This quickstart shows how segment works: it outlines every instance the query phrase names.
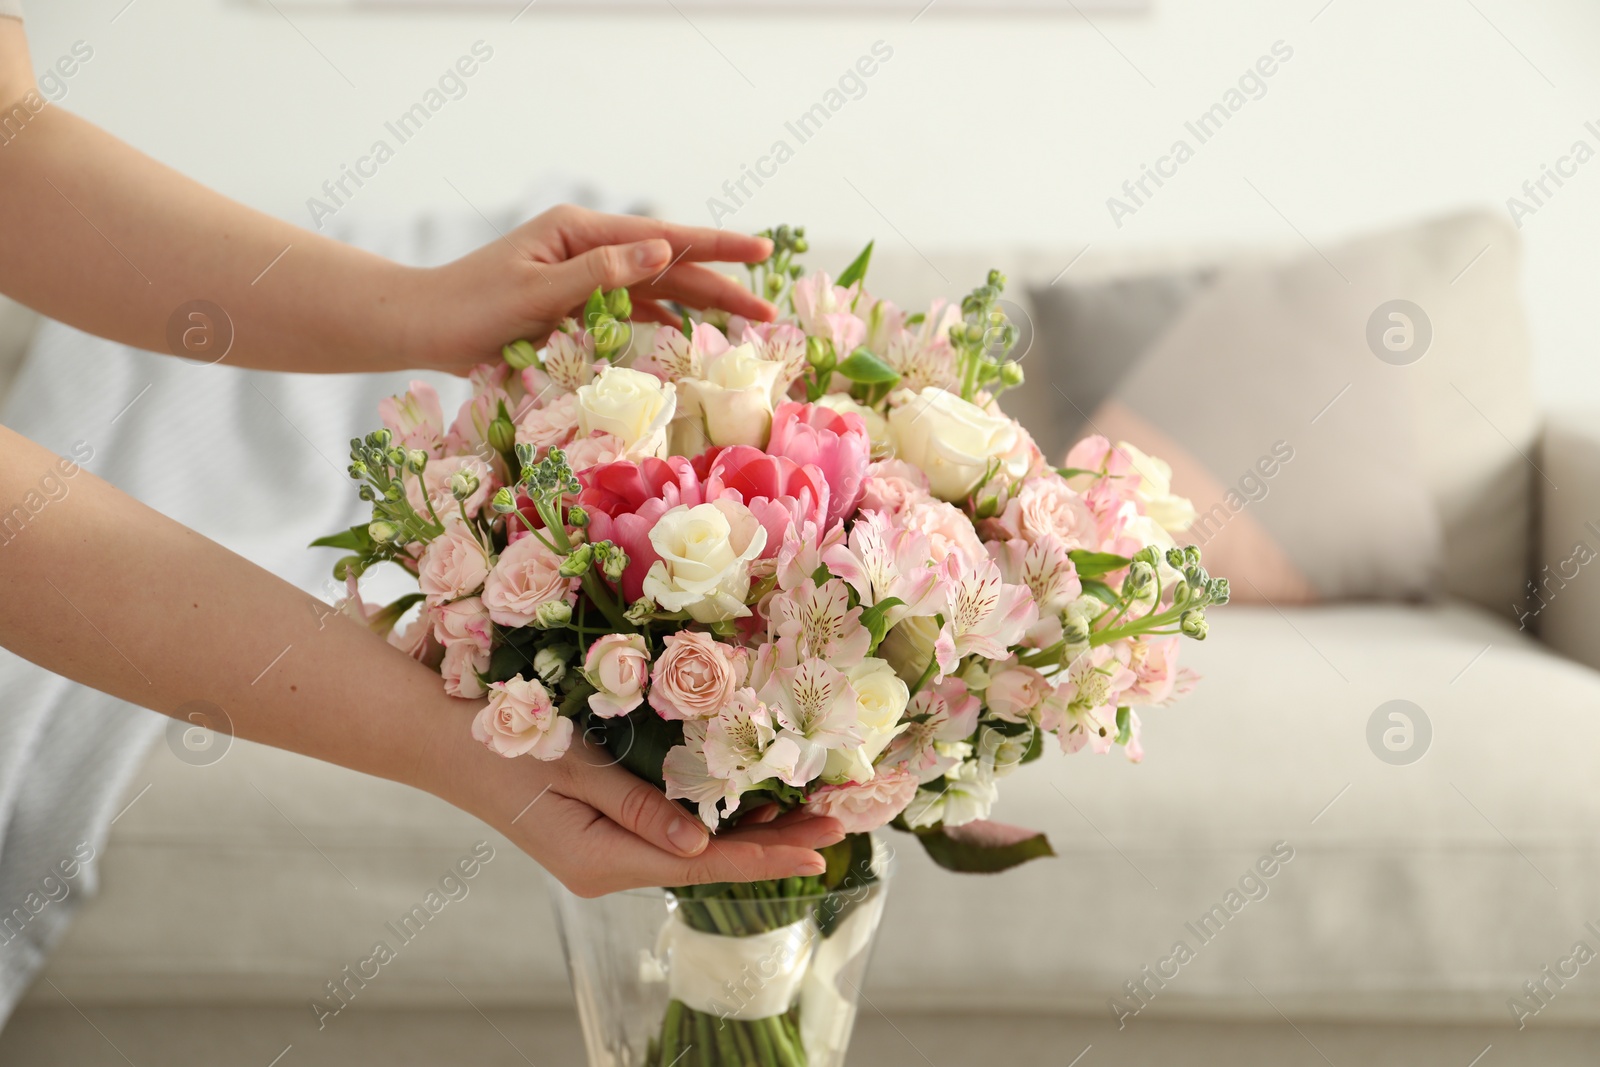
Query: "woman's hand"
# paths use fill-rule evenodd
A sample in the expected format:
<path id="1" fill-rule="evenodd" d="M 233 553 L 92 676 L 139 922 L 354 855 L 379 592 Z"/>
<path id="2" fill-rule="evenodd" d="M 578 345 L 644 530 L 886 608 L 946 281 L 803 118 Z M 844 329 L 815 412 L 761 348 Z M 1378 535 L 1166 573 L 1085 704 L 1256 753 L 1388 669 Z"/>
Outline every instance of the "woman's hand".
<path id="1" fill-rule="evenodd" d="M 608 215 L 565 204 L 545 212 L 505 236 L 448 265 L 415 273 L 404 305 L 410 317 L 405 363 L 463 374 L 477 364 L 498 360 L 502 345 L 520 338 L 540 345 L 563 318 L 576 315 L 593 290 L 629 287 L 636 319 L 673 324 L 680 321 L 660 303 L 669 300 L 698 309 L 717 308 L 763 322 L 773 319 L 776 310 L 737 281 L 702 265 L 708 262 L 759 263 L 771 253 L 767 239 L 704 228 L 688 227 L 640 217 Z"/>
<path id="2" fill-rule="evenodd" d="M 446 774 L 431 790 L 495 827 L 580 897 L 592 897 L 632 888 L 765 880 L 822 873 L 824 861 L 815 850 L 844 839 L 837 820 L 794 812 L 775 820 L 710 835 L 693 814 L 617 764 L 614 756 L 603 748 L 576 740 L 563 758 L 546 763 L 529 757 L 506 758 L 494 754 L 470 738 L 467 719 L 451 719 L 444 734 L 435 735 L 445 754 Z"/>

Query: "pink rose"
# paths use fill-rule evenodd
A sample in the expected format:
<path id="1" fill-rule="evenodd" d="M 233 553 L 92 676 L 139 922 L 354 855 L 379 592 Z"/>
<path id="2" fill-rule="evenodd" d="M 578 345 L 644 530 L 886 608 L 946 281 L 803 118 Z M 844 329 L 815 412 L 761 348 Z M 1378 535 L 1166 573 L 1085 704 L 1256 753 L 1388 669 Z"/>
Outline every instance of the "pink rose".
<path id="1" fill-rule="evenodd" d="M 577 398 L 574 393 L 562 393 L 540 406 L 532 405 L 517 418 L 515 429 L 516 444 L 530 444 L 541 451 L 555 445 L 565 447 L 576 433 L 578 422 Z"/>
<path id="2" fill-rule="evenodd" d="M 490 663 L 490 652 L 469 642 L 463 641 L 446 647 L 440 668 L 445 690 L 449 696 L 465 699 L 476 699 L 482 697 L 485 691 L 481 675 L 488 670 Z"/>
<path id="3" fill-rule="evenodd" d="M 672 720 L 704 720 L 715 716 L 730 700 L 739 683 L 746 651 L 719 643 L 708 632 L 684 631 L 664 637 L 665 650 L 656 661 L 649 702 L 662 718 Z"/>
<path id="4" fill-rule="evenodd" d="M 760 558 L 771 558 L 777 555 L 791 526 L 798 528 L 811 521 L 820 529 L 826 529 L 830 495 L 829 485 L 821 469 L 813 465 L 802 466 L 787 457 L 770 455 L 750 446 L 735 446 L 717 451 L 705 482 L 705 501 L 713 502 L 725 497 L 741 503 L 751 511 L 767 532 L 766 544 Z"/>
<path id="5" fill-rule="evenodd" d="M 438 606 L 433 613 L 433 633 L 436 640 L 448 648 L 461 643 L 468 643 L 485 652 L 491 648 L 491 619 L 481 598 L 470 597 Z"/>
<path id="6" fill-rule="evenodd" d="M 868 467 L 860 503 L 860 509 L 882 512 L 895 518 L 912 506 L 931 499 L 926 475 L 917 467 L 899 459 L 886 459 L 873 463 Z"/>
<path id="7" fill-rule="evenodd" d="M 920 533 L 927 537 L 933 561 L 941 563 L 953 554 L 969 566 L 988 559 L 987 553 L 966 513 L 953 505 L 932 498 L 914 504 L 900 516 L 899 524 L 902 528 Z"/>
<path id="8" fill-rule="evenodd" d="M 591 646 L 585 659 L 584 675 L 597 691 L 588 698 L 589 708 L 604 719 L 628 714 L 643 701 L 643 690 L 649 675 L 649 656 L 642 635 L 613 633 L 602 636 Z"/>
<path id="9" fill-rule="evenodd" d="M 846 833 L 865 833 L 888 824 L 910 804 L 918 788 L 918 777 L 904 767 L 880 768 L 869 782 L 825 785 L 813 792 L 803 806 L 808 813 L 837 819 Z"/>
<path id="10" fill-rule="evenodd" d="M 457 599 L 478 592 L 489 574 L 489 561 L 484 548 L 466 522 L 447 522 L 444 533 L 429 544 L 421 558 L 418 575 L 420 589 L 432 604 Z"/>
<path id="11" fill-rule="evenodd" d="M 990 711 L 1003 720 L 1014 723 L 1028 722 L 1053 691 L 1050 682 L 1036 669 L 1021 665 L 1012 660 L 1006 665 L 991 672 L 989 686 L 986 692 L 986 703 Z"/>
<path id="12" fill-rule="evenodd" d="M 864 420 L 855 413 L 834 411 L 820 405 L 783 403 L 773 413 L 771 434 L 766 452 L 787 457 L 803 467 L 812 465 L 820 469 L 829 487 L 828 522 L 845 519 L 854 514 L 862 495 L 863 483 L 871 451 L 871 441 Z"/>
<path id="13" fill-rule="evenodd" d="M 1025 481 L 1018 493 L 1010 498 L 996 521 L 1008 539 L 1017 538 L 1032 543 L 1052 537 L 1069 549 L 1098 549 L 1101 539 L 1100 527 L 1093 512 L 1085 499 L 1056 474 L 1050 474 Z"/>
<path id="14" fill-rule="evenodd" d="M 626 441 L 614 435 L 601 432 L 596 432 L 584 437 L 576 438 L 566 446 L 565 452 L 569 466 L 576 473 L 580 473 L 592 467 L 612 463 L 624 458 L 627 453 Z"/>
<path id="15" fill-rule="evenodd" d="M 541 604 L 560 599 L 574 604 L 579 580 L 562 577 L 558 572 L 563 559 L 547 547 L 538 537 L 528 536 L 515 541 L 502 553 L 486 580 L 482 600 L 492 620 L 499 625 L 511 627 L 527 626 L 532 623 Z"/>
<path id="16" fill-rule="evenodd" d="M 659 557 L 648 537 L 658 518 L 676 506 L 696 506 L 707 499 L 692 462 L 682 457 L 659 459 L 651 457 L 638 462 L 620 461 L 592 467 L 579 473 L 584 487 L 577 500 L 590 515 L 589 535 L 592 541 L 610 540 L 625 551 L 630 559 L 621 582 L 625 599 L 631 602 L 641 597 L 644 578 Z"/>
<path id="17" fill-rule="evenodd" d="M 560 716 L 545 688 L 536 680 L 525 680 L 519 675 L 505 682 L 491 683 L 488 703 L 475 718 L 472 729 L 473 736 L 497 754 L 507 757 L 530 755 L 542 760 L 555 760 L 563 755 L 571 742 L 573 728 L 571 720 Z"/>

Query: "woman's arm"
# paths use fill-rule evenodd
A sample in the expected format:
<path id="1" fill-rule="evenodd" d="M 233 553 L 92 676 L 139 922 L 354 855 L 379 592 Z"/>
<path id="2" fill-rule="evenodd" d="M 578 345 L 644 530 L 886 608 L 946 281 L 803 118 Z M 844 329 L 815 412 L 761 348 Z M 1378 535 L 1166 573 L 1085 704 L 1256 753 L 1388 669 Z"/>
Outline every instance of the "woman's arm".
<path id="1" fill-rule="evenodd" d="M 381 371 L 422 366 L 465 373 L 472 365 L 497 358 L 502 345 L 522 337 L 539 342 L 595 288 L 631 287 L 639 316 L 672 322 L 656 302 L 664 298 L 770 320 L 774 310 L 737 283 L 700 264 L 709 261 L 760 261 L 771 251 L 768 242 L 754 237 L 563 207 L 546 213 L 454 263 L 431 269 L 408 268 L 242 206 L 160 164 L 94 126 L 44 101 L 35 87 L 21 22 L 0 19 L 0 293 L 80 329 L 143 349 L 180 354 L 168 340 L 169 322 L 183 305 L 203 299 L 222 308 L 232 322 L 233 344 L 224 361 L 232 365 L 307 372 Z"/>
<path id="2" fill-rule="evenodd" d="M 356 622 L 14 433 L 0 430 L 0 644 L 48 669 L 169 716 L 189 702 L 206 701 L 226 711 L 236 735 L 425 789 L 493 824 L 579 893 L 593 894 L 637 886 L 773 878 L 822 870 L 815 848 L 842 837 L 834 820 L 804 820 L 721 835 L 709 845 L 699 822 L 650 786 L 582 747 L 553 763 L 496 757 L 470 738 L 469 723 L 480 704 L 446 697 L 437 676 Z M 52 472 L 67 491 L 48 500 L 38 487 Z"/>

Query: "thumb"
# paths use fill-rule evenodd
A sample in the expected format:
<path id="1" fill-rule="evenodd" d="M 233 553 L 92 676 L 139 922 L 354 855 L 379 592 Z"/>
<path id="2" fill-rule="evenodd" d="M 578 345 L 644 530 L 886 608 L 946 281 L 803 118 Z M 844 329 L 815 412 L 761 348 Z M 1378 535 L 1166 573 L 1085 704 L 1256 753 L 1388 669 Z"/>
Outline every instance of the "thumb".
<path id="1" fill-rule="evenodd" d="M 663 239 L 651 239 L 625 244 L 599 246 L 555 266 L 546 272 L 556 291 L 554 295 L 562 308 L 579 305 L 597 288 L 608 290 L 629 286 L 657 275 L 670 263 L 671 249 L 669 242 Z"/>
<path id="2" fill-rule="evenodd" d="M 579 787 L 583 799 L 623 828 L 660 849 L 678 856 L 693 857 L 704 851 L 709 841 L 709 834 L 700 822 L 651 784 L 638 778 L 623 768 L 613 765 L 583 767 Z"/>

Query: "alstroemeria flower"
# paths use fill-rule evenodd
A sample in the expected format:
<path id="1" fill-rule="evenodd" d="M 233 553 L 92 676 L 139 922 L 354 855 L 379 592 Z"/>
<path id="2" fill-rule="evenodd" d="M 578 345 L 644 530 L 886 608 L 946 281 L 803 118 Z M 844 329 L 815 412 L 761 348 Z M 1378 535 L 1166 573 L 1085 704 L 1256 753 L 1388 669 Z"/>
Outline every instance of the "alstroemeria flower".
<path id="1" fill-rule="evenodd" d="M 826 272 L 805 275 L 796 280 L 791 287 L 791 296 L 797 319 L 807 334 L 824 337 L 832 341 L 837 359 L 842 360 L 851 354 L 866 338 L 867 324 L 850 310 L 857 296 L 857 286 L 845 287 L 835 286 Z"/>
<path id="2" fill-rule="evenodd" d="M 435 387 L 424 381 L 416 380 L 409 383 L 409 391 L 403 395 L 387 397 L 379 403 L 379 415 L 384 425 L 392 434 L 396 445 L 406 449 L 420 449 L 435 457 L 443 454 L 445 427 L 441 401 Z"/>
<path id="3" fill-rule="evenodd" d="M 765 603 L 765 613 L 777 636 L 779 662 L 792 666 L 810 658 L 846 665 L 858 663 L 866 656 L 872 637 L 860 621 L 863 608 L 850 606 L 848 588 L 843 581 L 833 578 L 819 586 L 809 578 L 792 589 L 778 593 Z"/>
<path id="4" fill-rule="evenodd" d="M 960 761 L 960 756 L 952 754 L 951 746 L 961 746 L 976 730 L 981 703 L 960 679 L 953 677 L 923 688 L 912 699 L 905 715 L 910 724 L 889 743 L 879 762 L 884 767 L 903 766 L 923 782 L 932 781 Z"/>
<path id="5" fill-rule="evenodd" d="M 961 658 L 975 654 L 991 660 L 1003 660 L 1038 617 L 1037 608 L 1027 587 L 1005 584 L 994 561 L 987 559 L 971 569 L 964 568 L 951 556 L 941 568 L 941 579 L 946 599 L 945 622 L 935 647 L 939 673 L 947 674 L 955 670 Z"/>
<path id="6" fill-rule="evenodd" d="M 902 603 L 885 614 L 891 627 L 908 615 L 930 615 L 939 610 L 937 595 L 938 572 L 935 568 L 926 537 L 917 532 L 896 528 L 884 514 L 866 511 L 860 515 L 851 530 L 847 544 L 824 549 L 822 560 L 832 571 L 854 588 L 862 603 L 871 606 L 890 598 L 898 598 Z"/>
<path id="7" fill-rule="evenodd" d="M 704 754 L 709 773 L 748 788 L 769 778 L 792 779 L 800 753 L 799 747 L 792 738 L 777 735 L 770 710 L 751 689 L 745 688 L 736 691 L 719 713 L 705 724 Z"/>
<path id="8" fill-rule="evenodd" d="M 828 750 L 859 745 L 862 739 L 857 728 L 857 697 L 844 674 L 823 661 L 812 659 L 795 666 L 777 670 L 761 696 L 771 706 L 786 736 L 798 744 L 800 755 L 792 775 L 784 780 L 789 784 L 799 786 L 817 777 L 824 768 Z"/>

